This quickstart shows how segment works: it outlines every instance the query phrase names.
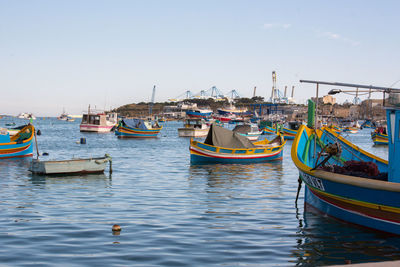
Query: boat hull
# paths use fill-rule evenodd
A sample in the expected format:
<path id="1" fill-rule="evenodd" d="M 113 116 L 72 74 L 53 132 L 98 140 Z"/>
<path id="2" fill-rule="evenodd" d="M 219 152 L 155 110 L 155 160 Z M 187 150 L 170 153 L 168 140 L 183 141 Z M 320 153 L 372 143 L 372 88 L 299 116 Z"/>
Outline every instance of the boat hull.
<path id="1" fill-rule="evenodd" d="M 283 133 L 285 141 L 286 140 L 293 140 L 295 137 L 297 133 L 297 130 L 287 129 L 289 128 L 283 128 Z"/>
<path id="2" fill-rule="evenodd" d="M 207 136 L 209 129 L 210 128 L 204 129 L 186 128 L 178 128 L 178 136 L 181 137 L 202 137 Z"/>
<path id="3" fill-rule="evenodd" d="M 107 157 L 100 158 L 80 159 L 67 160 L 55 161 L 40 161 L 36 159 L 32 160 L 29 170 L 34 174 L 45 175 L 51 175 L 82 174 L 103 173 L 107 163 L 110 159 Z"/>
<path id="4" fill-rule="evenodd" d="M 94 125 L 88 124 L 81 124 L 80 127 L 80 132 L 98 132 L 100 133 L 111 132 L 114 126 L 115 125 L 107 126 Z"/>
<path id="5" fill-rule="evenodd" d="M 2 147 L 0 149 L 0 159 L 16 158 L 25 157 L 31 157 L 33 154 L 33 149 L 32 140 L 30 143 L 18 145 L 18 144 L 8 146 L 8 148 Z"/>
<path id="6" fill-rule="evenodd" d="M 276 134 L 276 128 L 273 128 L 269 126 L 265 126 L 262 130 L 262 133 L 265 134 Z"/>
<path id="7" fill-rule="evenodd" d="M 157 137 L 159 132 L 161 131 L 162 127 L 153 129 L 129 128 L 131 127 L 118 126 L 115 132 L 116 136 L 120 138 L 155 138 Z"/>
<path id="8" fill-rule="evenodd" d="M 32 143 L 35 129 L 32 125 L 28 125 L 23 128 L 10 139 L 6 142 L 0 143 L 0 159 L 16 158 L 23 157 L 31 157 L 33 154 L 33 145 Z M 18 141 L 20 135 L 29 135 L 22 141 Z"/>
<path id="9" fill-rule="evenodd" d="M 378 136 L 377 136 L 373 138 L 374 145 L 388 145 L 388 139 L 386 138 L 382 138 Z"/>
<path id="10" fill-rule="evenodd" d="M 316 154 L 320 151 L 319 142 L 326 143 L 333 140 L 339 143 L 342 149 L 340 158 L 336 158 L 332 157 L 328 162 L 336 164 L 340 159 L 340 162 L 357 159 L 360 162 L 371 162 L 375 164 L 380 173 L 387 172 L 388 168 L 388 162 L 369 153 L 356 146 L 331 130 L 317 131 L 319 141 L 317 146 L 313 144 L 315 131 L 302 125 L 293 143 L 291 153 L 292 159 L 299 171 L 299 175 L 302 181 L 305 185 L 305 202 L 321 211 L 321 212 L 344 221 L 360 225 L 365 227 L 396 234 L 400 234 L 400 184 L 386 181 L 385 178 L 363 178 L 358 176 L 341 174 L 319 169 L 313 170 L 316 158 L 312 154 Z M 314 152 L 314 148 L 318 149 Z"/>
<path id="11" fill-rule="evenodd" d="M 380 190 L 367 188 L 329 181 L 319 177 L 300 172 L 300 176 L 302 180 L 306 185 L 305 191 L 305 199 L 306 203 L 314 207 L 323 213 L 344 221 L 391 233 L 400 234 L 400 207 L 398 199 L 400 199 L 400 192 L 389 192 L 386 190 Z M 386 200 L 378 203 L 373 200 L 378 198 Z"/>
<path id="12" fill-rule="evenodd" d="M 212 111 L 208 112 L 202 112 L 198 111 L 188 110 L 187 112 L 186 110 L 186 115 L 193 118 L 208 118 L 212 115 Z"/>
<path id="13" fill-rule="evenodd" d="M 245 164 L 258 163 L 282 159 L 284 143 L 278 146 L 265 147 L 259 147 L 248 149 L 237 149 L 217 147 L 209 145 L 199 142 L 191 140 L 190 151 L 190 156 L 191 164 L 213 164 L 217 163 L 228 164 Z"/>

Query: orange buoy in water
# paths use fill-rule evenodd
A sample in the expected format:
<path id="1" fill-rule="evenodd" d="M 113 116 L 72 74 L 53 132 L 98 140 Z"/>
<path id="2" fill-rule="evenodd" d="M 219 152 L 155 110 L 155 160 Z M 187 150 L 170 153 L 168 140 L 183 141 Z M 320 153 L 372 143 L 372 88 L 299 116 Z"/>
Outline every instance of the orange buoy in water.
<path id="1" fill-rule="evenodd" d="M 115 224 L 112 226 L 112 231 L 115 232 L 120 232 L 121 231 L 121 227 L 119 225 Z"/>

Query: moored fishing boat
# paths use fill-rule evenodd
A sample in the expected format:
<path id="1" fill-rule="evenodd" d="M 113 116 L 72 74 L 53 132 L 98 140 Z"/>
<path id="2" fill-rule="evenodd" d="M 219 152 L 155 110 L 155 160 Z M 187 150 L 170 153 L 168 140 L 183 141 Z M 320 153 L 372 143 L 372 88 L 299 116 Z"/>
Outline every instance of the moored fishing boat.
<path id="1" fill-rule="evenodd" d="M 316 129 L 306 126 L 301 126 L 293 143 L 291 153 L 292 160 L 298 169 L 301 181 L 305 183 L 305 202 L 324 213 L 344 221 L 364 226 L 370 228 L 400 235 L 400 146 L 399 125 L 400 117 L 400 110 L 395 108 L 386 109 L 388 123 L 389 141 L 389 160 L 387 161 L 371 154 L 356 146 L 328 128 Z M 370 89 L 375 88 L 388 91 L 393 89 L 369 86 L 346 84 L 340 83 L 341 86 L 357 87 Z M 336 85 L 336 83 L 305 81 L 311 83 Z"/>
<path id="2" fill-rule="evenodd" d="M 385 138 L 378 135 L 376 135 L 376 136 L 372 138 L 374 145 L 388 145 L 388 138 Z"/>
<path id="3" fill-rule="evenodd" d="M 246 137 L 251 141 L 257 141 L 259 137 L 262 133 L 262 131 L 259 131 L 258 126 L 254 124 L 253 124 L 243 123 L 245 124 L 236 125 L 233 130 L 233 132 L 235 132 L 241 135 Z"/>
<path id="4" fill-rule="evenodd" d="M 283 135 L 284 133 L 284 138 L 287 140 L 292 140 L 294 139 L 301 124 L 301 122 L 295 121 L 291 122 L 289 122 L 287 123 L 287 127 L 283 127 L 282 129 Z"/>
<path id="5" fill-rule="evenodd" d="M 90 110 L 90 104 L 88 110 L 87 114 L 83 114 L 82 120 L 80 126 L 80 131 L 83 132 L 101 132 L 103 133 L 112 131 L 115 127 L 118 121 L 118 117 L 117 113 L 110 113 L 106 114 L 105 112 Z"/>
<path id="6" fill-rule="evenodd" d="M 344 132 L 351 133 L 353 134 L 358 133 L 358 128 L 354 127 L 344 127 L 342 131 Z"/>
<path id="7" fill-rule="evenodd" d="M 212 124 L 208 134 L 204 142 L 200 142 L 191 140 L 190 145 L 190 156 L 191 164 L 224 163 L 230 164 L 253 163 L 257 163 L 282 159 L 283 148 L 285 144 L 283 137 L 279 134 L 275 139 L 268 141 L 267 139 L 253 143 L 245 137 L 219 126 Z"/>
<path id="8" fill-rule="evenodd" d="M 267 126 L 268 125 L 264 126 L 261 130 L 263 135 L 264 134 L 275 134 L 277 132 L 275 127 Z"/>
<path id="9" fill-rule="evenodd" d="M 204 118 L 209 118 L 212 114 L 212 110 L 207 108 L 197 108 L 193 109 L 190 109 L 186 111 L 186 115 L 189 117 Z"/>
<path id="10" fill-rule="evenodd" d="M 157 122 L 145 121 L 141 119 L 122 119 L 119 123 L 116 129 L 115 134 L 120 138 L 155 138 L 164 126 L 159 126 Z"/>
<path id="11" fill-rule="evenodd" d="M 366 128 L 374 128 L 374 123 L 370 120 L 366 119 L 368 120 L 366 120 L 362 123 L 360 127 L 361 129 Z"/>
<path id="12" fill-rule="evenodd" d="M 25 126 L 17 132 L 14 136 L 10 137 L 8 130 L 3 128 L 0 129 L 0 159 L 8 158 L 23 157 L 27 157 L 32 156 L 33 152 L 33 147 L 32 142 L 35 130 L 34 126 L 30 124 Z"/>
<path id="13" fill-rule="evenodd" d="M 189 118 L 185 120 L 183 128 L 178 128 L 178 136 L 181 137 L 202 137 L 207 135 L 208 134 L 209 126 L 204 120 L 205 119 L 197 118 Z"/>
<path id="14" fill-rule="evenodd" d="M 65 109 L 63 109 L 63 111 L 61 115 L 56 118 L 59 120 L 66 121 L 68 119 L 68 115 L 65 111 Z"/>
<path id="15" fill-rule="evenodd" d="M 24 119 L 35 120 L 36 120 L 36 117 L 31 113 L 20 113 L 18 116 L 18 118 Z"/>
<path id="16" fill-rule="evenodd" d="M 385 126 L 379 126 L 381 127 L 377 127 L 374 131 L 371 132 L 371 138 L 373 141 L 375 146 L 376 145 L 388 145 L 388 140 L 387 127 Z"/>
<path id="17" fill-rule="evenodd" d="M 107 163 L 110 162 L 110 169 L 111 167 L 111 158 L 107 153 L 104 157 L 90 158 L 80 158 L 68 160 L 41 161 L 38 159 L 33 159 L 30 165 L 29 169 L 33 174 L 46 175 L 63 175 L 82 174 L 86 174 L 103 173 Z"/>

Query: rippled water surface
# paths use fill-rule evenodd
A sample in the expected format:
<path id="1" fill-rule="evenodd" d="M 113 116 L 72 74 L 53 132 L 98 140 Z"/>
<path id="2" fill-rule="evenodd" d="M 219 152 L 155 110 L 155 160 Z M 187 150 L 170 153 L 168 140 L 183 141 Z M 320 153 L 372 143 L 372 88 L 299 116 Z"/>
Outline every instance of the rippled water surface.
<path id="1" fill-rule="evenodd" d="M 279 266 L 339 264 L 400 259 L 400 242 L 397 237 L 341 222 L 304 209 L 303 189 L 296 208 L 295 201 L 298 184 L 298 172 L 290 158 L 291 140 L 286 144 L 283 162 L 248 165 L 213 165 L 191 166 L 189 158 L 189 139 L 177 137 L 177 128 L 181 126 L 181 122 L 166 122 L 159 138 L 150 140 L 118 139 L 113 133 L 103 134 L 79 133 L 79 122 L 62 122 L 55 119 L 38 119 L 34 123 L 43 134 L 38 137 L 39 153 L 46 152 L 50 155 L 41 159 L 66 159 L 74 157 L 103 156 L 106 152 L 113 157 L 113 173 L 98 175 L 67 177 L 34 177 L 27 171 L 31 159 L 0 160 L 0 263 L 6 265 L 29 265 L 52 266 L 56 265 L 127 266 Z M 349 137 L 362 147 L 383 157 L 387 157 L 387 147 L 373 147 L 369 134 L 370 130 L 363 130 Z M 111 229 L 113 224 L 119 224 L 122 228 L 120 235 L 113 235 Z M 81 137 L 86 138 L 86 145 L 78 144 Z M 0 127 L 8 120 L 1 119 Z"/>

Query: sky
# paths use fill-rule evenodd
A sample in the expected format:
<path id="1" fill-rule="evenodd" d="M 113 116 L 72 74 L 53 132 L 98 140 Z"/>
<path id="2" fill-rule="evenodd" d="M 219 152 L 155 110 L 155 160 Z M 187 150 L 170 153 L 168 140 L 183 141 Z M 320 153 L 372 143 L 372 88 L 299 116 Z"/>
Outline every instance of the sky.
<path id="1" fill-rule="evenodd" d="M 277 72 L 277 87 L 283 91 L 285 86 L 295 86 L 294 98 L 300 103 L 315 95 L 315 85 L 299 83 L 300 79 L 400 87 L 400 52 L 399 1 L 338 0 L 330 1 L 206 0 L 111 0 L 107 1 L 97 0 L 0 0 L 0 114 L 16 115 L 22 112 L 31 112 L 37 116 L 58 116 L 65 110 L 68 114 L 81 114 L 90 105 L 99 109 L 109 109 L 132 103 L 147 102 L 151 100 L 153 86 L 156 85 L 155 102 L 163 102 L 183 95 L 187 90 L 197 93 L 215 86 L 225 94 L 235 89 L 242 97 L 252 97 L 255 85 L 257 96 L 270 98 L 272 85 L 272 70 Z M 332 87 L 320 87 L 320 95 L 325 95 Z M 353 100 L 350 96 L 338 95 L 338 101 Z"/>

